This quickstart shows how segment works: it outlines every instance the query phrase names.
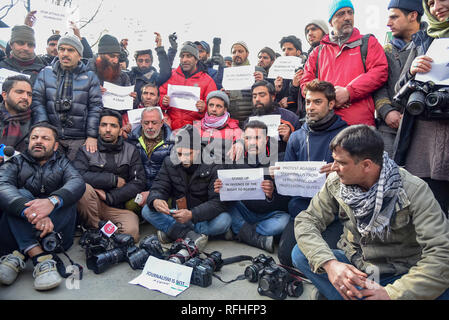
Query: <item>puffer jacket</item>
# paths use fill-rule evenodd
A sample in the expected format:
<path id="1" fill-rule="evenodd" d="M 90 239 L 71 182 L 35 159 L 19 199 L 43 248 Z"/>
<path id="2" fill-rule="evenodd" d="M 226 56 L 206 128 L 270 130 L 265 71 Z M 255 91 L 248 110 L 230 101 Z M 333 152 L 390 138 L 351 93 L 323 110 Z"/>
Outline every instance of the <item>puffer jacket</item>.
<path id="1" fill-rule="evenodd" d="M 193 86 L 201 88 L 200 99 L 206 102 L 207 95 L 211 92 L 217 90 L 215 82 L 204 70 L 204 65 L 197 64 L 198 71 L 186 79 L 180 65 L 177 69 L 173 70 L 170 79 L 159 88 L 160 92 L 160 105 L 168 114 L 171 120 L 171 129 L 175 130 L 180 128 L 187 124 L 192 124 L 194 120 L 199 120 L 203 118 L 205 112 L 188 111 L 172 107 L 166 107 L 162 106 L 162 101 L 168 90 L 168 85 L 172 85 Z"/>
<path id="2" fill-rule="evenodd" d="M 191 168 L 195 170 L 189 179 L 186 171 L 181 164 L 175 165 L 171 160 L 171 156 L 165 158 L 159 172 L 154 181 L 147 200 L 148 206 L 154 211 L 153 201 L 157 199 L 161 199 L 166 201 L 170 198 L 176 200 L 186 196 L 187 202 L 187 207 L 192 213 L 192 222 L 197 223 L 203 221 L 209 221 L 216 217 L 227 209 L 225 203 L 221 202 L 218 194 L 214 192 L 214 183 L 217 178 L 217 170 L 219 166 L 214 164 L 210 165 L 203 164 L 195 165 Z"/>
<path id="3" fill-rule="evenodd" d="M 87 151 L 85 146 L 80 148 L 73 163 L 75 168 L 79 171 L 86 183 L 90 184 L 93 188 L 97 188 L 105 191 L 106 195 L 106 203 L 111 206 L 118 208 L 124 208 L 125 203 L 134 197 L 145 189 L 145 175 L 139 153 L 135 147 L 129 143 L 124 141 L 121 136 L 116 144 L 104 143 L 101 138 L 98 141 L 98 149 L 94 154 Z M 120 176 L 126 183 L 122 188 L 117 188 L 117 183 Z"/>
<path id="4" fill-rule="evenodd" d="M 54 195 L 60 197 L 63 202 L 63 207 L 68 207 L 74 205 L 82 196 L 85 190 L 85 184 L 83 178 L 64 155 L 56 151 L 52 157 L 42 166 L 27 152 L 18 155 L 0 166 L 0 211 L 19 216 L 26 207 L 24 204 L 30 201 L 19 193 L 19 189 L 25 189 L 31 192 L 35 198 L 45 198 Z"/>
<path id="5" fill-rule="evenodd" d="M 303 93 L 306 84 L 316 78 L 316 65 L 319 52 L 318 71 L 318 79 L 330 82 L 335 86 L 345 87 L 348 91 L 350 98 L 350 106 L 347 108 L 340 108 L 335 110 L 336 114 L 350 125 L 359 124 L 375 125 L 375 120 L 374 116 L 375 108 L 372 94 L 386 82 L 388 77 L 388 63 L 383 48 L 375 37 L 369 37 L 366 60 L 366 72 L 362 60 L 360 47 L 362 42 L 362 36 L 357 28 L 354 28 L 351 37 L 340 47 L 337 43 L 331 42 L 328 34 L 321 41 L 321 45 L 314 49 L 307 61 L 304 70 L 304 74 L 300 82 L 301 89 Z"/>
<path id="6" fill-rule="evenodd" d="M 324 186 L 312 200 L 308 208 L 295 217 L 295 236 L 300 250 L 304 253 L 314 273 L 324 273 L 323 264 L 329 260 L 336 259 L 333 253 L 321 236 L 321 232 L 334 221 L 336 212 L 344 227 L 343 233 L 337 247 L 344 251 L 347 258 L 361 271 L 370 273 L 377 270 L 381 274 L 392 274 L 399 275 L 403 274 L 401 278 L 384 287 L 391 299 L 434 299 L 441 295 L 449 286 L 449 222 L 446 218 L 428 185 L 422 180 L 400 168 L 400 174 L 406 194 L 401 195 L 405 205 L 402 210 L 397 207 L 390 224 L 390 230 L 383 241 L 377 237 L 363 237 L 358 231 L 353 210 L 340 198 L 340 179 L 335 172 L 329 175 Z"/>
<path id="7" fill-rule="evenodd" d="M 71 120 L 70 123 L 64 125 L 61 121 L 60 114 L 56 111 L 55 106 L 57 90 L 62 90 L 63 81 L 60 81 L 60 88 L 57 88 L 58 74 L 60 67 L 59 59 L 57 57 L 51 66 L 48 66 L 41 71 L 35 84 L 33 90 L 33 97 L 32 108 L 33 118 L 32 122 L 35 123 L 46 121 L 58 128 L 61 139 L 83 139 L 89 137 L 95 138 L 98 136 L 99 116 L 103 106 L 99 81 L 94 72 L 87 70 L 86 65 L 81 61 L 73 71 L 73 86 L 72 105 L 70 109 L 67 113 L 67 117 Z"/>
<path id="8" fill-rule="evenodd" d="M 164 124 L 161 130 L 163 130 L 163 138 L 161 142 L 154 147 L 150 157 L 148 157 L 146 147 L 144 140 L 142 136 L 142 129 L 140 125 L 134 129 L 128 137 L 127 141 L 132 144 L 135 145 L 140 154 L 141 159 L 146 175 L 146 190 L 150 189 L 153 183 L 153 182 L 159 171 L 165 158 L 170 155 L 170 152 L 173 146 L 171 139 L 171 131 L 168 125 Z"/>

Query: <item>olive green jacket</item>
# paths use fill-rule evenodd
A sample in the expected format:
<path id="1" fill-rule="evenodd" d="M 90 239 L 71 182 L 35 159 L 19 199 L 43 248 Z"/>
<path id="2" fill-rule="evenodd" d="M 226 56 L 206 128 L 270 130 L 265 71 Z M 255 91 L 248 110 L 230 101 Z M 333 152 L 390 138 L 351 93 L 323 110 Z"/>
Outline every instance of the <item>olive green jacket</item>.
<path id="1" fill-rule="evenodd" d="M 344 227 L 343 233 L 337 246 L 344 251 L 347 258 L 359 269 L 367 273 L 404 275 L 393 283 L 385 287 L 391 299 L 434 299 L 441 295 L 449 286 L 449 222 L 442 211 L 432 192 L 424 181 L 401 168 L 400 173 L 403 183 L 405 192 L 401 195 L 406 204 L 401 211 L 398 207 L 390 225 L 390 230 L 383 241 L 377 237 L 363 236 L 358 232 L 353 211 L 349 206 L 345 204 L 340 196 L 340 181 L 337 174 L 333 173 L 329 175 L 324 186 L 312 200 L 307 210 L 301 212 L 295 219 L 295 235 L 299 248 L 306 256 L 313 272 L 318 273 L 324 273 L 323 264 L 329 260 L 336 259 L 332 251 L 323 239 L 321 233 L 334 220 L 336 212 Z"/>

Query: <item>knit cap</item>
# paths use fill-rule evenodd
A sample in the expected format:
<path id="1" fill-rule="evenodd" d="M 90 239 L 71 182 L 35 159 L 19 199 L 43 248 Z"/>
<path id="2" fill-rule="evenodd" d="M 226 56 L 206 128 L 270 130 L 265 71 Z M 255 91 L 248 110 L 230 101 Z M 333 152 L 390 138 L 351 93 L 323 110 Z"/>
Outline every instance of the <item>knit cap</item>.
<path id="1" fill-rule="evenodd" d="M 331 22 L 332 18 L 338 10 L 342 9 L 343 8 L 348 7 L 354 10 L 354 7 L 351 1 L 349 0 L 332 0 L 332 1 L 329 8 L 329 22 Z"/>
<path id="2" fill-rule="evenodd" d="M 188 53 L 192 55 L 198 60 L 199 60 L 199 51 L 196 45 L 193 43 L 189 41 L 184 43 L 182 49 L 181 47 L 180 55 L 182 55 L 184 53 Z"/>
<path id="3" fill-rule="evenodd" d="M 36 43 L 33 29 L 26 25 L 17 25 L 13 27 L 11 31 L 11 35 L 10 44 L 17 42 L 17 41 L 21 41 L 35 44 Z"/>
<path id="4" fill-rule="evenodd" d="M 100 39 L 98 46 L 98 54 L 102 54 L 115 53 L 120 54 L 121 50 L 120 43 L 119 45 L 118 39 L 113 36 L 106 34 Z"/>
<path id="5" fill-rule="evenodd" d="M 214 91 L 213 91 L 208 94 L 206 99 L 207 103 L 208 103 L 211 98 L 218 98 L 224 101 L 225 103 L 225 107 L 228 108 L 230 103 L 229 97 L 228 96 L 225 92 L 218 90 Z"/>
<path id="6" fill-rule="evenodd" d="M 78 37 L 77 37 L 73 35 L 65 35 L 60 38 L 58 42 L 58 49 L 60 45 L 68 45 L 76 49 L 80 56 L 83 56 L 83 46 Z"/>

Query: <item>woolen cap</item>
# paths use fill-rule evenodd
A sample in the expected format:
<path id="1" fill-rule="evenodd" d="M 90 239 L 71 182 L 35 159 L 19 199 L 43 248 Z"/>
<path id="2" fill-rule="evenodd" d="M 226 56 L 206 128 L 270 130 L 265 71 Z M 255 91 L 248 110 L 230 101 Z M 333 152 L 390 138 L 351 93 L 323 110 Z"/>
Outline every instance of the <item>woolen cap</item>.
<path id="1" fill-rule="evenodd" d="M 262 48 L 259 52 L 260 53 L 262 52 L 268 54 L 273 62 L 276 58 L 276 54 L 274 50 L 268 47 L 266 47 Z"/>
<path id="2" fill-rule="evenodd" d="M 218 90 L 214 91 L 213 91 L 208 94 L 206 99 L 207 103 L 208 103 L 211 98 L 218 98 L 224 101 L 225 103 L 225 107 L 228 108 L 230 103 L 229 97 L 228 96 L 225 92 Z"/>
<path id="3" fill-rule="evenodd" d="M 21 41 L 35 44 L 36 43 L 33 29 L 26 25 L 17 25 L 13 27 L 11 31 L 11 35 L 10 44 L 15 43 L 13 42 Z"/>
<path id="4" fill-rule="evenodd" d="M 391 0 L 388 6 L 388 9 L 392 8 L 396 8 L 403 9 L 409 11 L 417 11 L 419 15 L 423 16 L 424 12 L 423 6 L 422 4 L 422 0 Z"/>
<path id="5" fill-rule="evenodd" d="M 100 39 L 98 46 L 98 54 L 101 54 L 116 53 L 120 54 L 121 50 L 121 48 L 118 39 L 113 36 L 106 34 Z"/>
<path id="6" fill-rule="evenodd" d="M 82 57 L 83 55 L 83 46 L 79 38 L 73 35 L 67 35 L 63 36 L 59 39 L 57 47 L 59 48 L 60 45 L 68 45 L 76 49 L 80 56 Z"/>
<path id="7" fill-rule="evenodd" d="M 342 9 L 343 8 L 348 7 L 354 10 L 354 7 L 351 1 L 349 0 L 333 0 L 329 8 L 329 20 L 327 21 L 331 22 L 332 18 L 338 10 Z"/>
<path id="8" fill-rule="evenodd" d="M 182 55 L 182 53 L 188 53 L 192 55 L 198 60 L 199 60 L 199 51 L 196 45 L 193 43 L 189 41 L 184 43 L 182 49 L 181 47 L 180 55 Z"/>

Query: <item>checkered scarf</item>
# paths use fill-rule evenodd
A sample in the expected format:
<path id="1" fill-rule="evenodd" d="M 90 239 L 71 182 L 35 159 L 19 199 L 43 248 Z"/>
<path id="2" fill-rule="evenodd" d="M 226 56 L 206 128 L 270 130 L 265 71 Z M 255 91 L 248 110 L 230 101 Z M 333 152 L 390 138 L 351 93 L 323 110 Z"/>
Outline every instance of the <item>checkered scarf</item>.
<path id="1" fill-rule="evenodd" d="M 404 208 L 404 197 L 405 193 L 397 164 L 389 158 L 387 153 L 384 151 L 383 160 L 383 164 L 378 182 L 371 187 L 366 193 L 358 186 L 341 184 L 340 193 L 341 197 L 346 204 L 350 206 L 354 213 L 357 224 L 357 228 L 361 235 L 364 236 L 370 235 L 373 239 L 376 236 L 384 240 L 390 229 L 390 223 L 395 213 L 396 203 L 400 208 Z"/>
<path id="2" fill-rule="evenodd" d="M 25 123 L 29 122 L 31 118 L 31 111 L 29 108 L 27 111 L 14 115 L 9 114 L 5 107 L 3 102 L 0 106 L 0 121 L 3 122 L 3 129 L 0 133 L 0 140 L 3 144 L 15 147 L 18 142 L 22 140 L 23 136 L 29 132 L 23 132 L 24 129 L 22 127 Z"/>

